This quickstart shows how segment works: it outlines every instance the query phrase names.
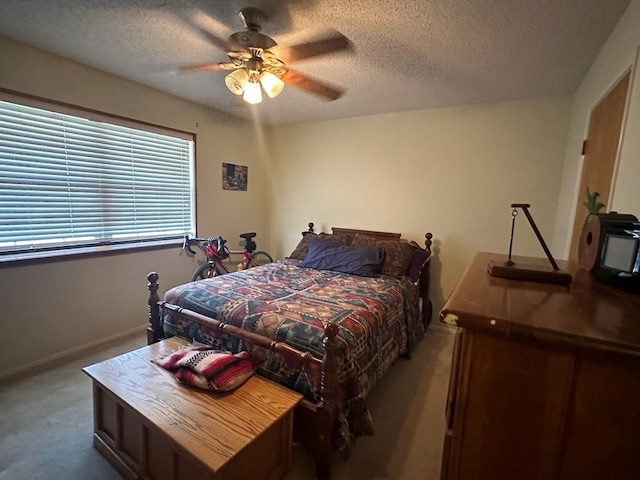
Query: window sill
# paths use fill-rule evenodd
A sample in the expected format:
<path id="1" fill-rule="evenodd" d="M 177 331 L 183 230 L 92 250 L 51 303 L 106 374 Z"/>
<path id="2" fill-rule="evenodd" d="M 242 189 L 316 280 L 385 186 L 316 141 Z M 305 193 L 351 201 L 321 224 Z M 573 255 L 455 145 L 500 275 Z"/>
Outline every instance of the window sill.
<path id="1" fill-rule="evenodd" d="M 56 250 L 25 252 L 21 253 L 0 255 L 0 266 L 22 262 L 60 260 L 75 258 L 79 256 L 96 256 L 104 254 L 117 253 L 131 253 L 134 251 L 166 247 L 172 247 L 183 243 L 183 238 L 175 238 L 138 242 L 134 242 L 118 244 L 90 246 Z"/>

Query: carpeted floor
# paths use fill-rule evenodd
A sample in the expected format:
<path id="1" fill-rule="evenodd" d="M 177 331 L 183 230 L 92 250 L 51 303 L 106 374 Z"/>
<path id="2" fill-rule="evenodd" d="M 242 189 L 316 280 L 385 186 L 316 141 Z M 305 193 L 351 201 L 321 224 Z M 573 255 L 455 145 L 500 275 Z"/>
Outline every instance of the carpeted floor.
<path id="1" fill-rule="evenodd" d="M 0 386 L 0 480 L 120 480 L 120 476 L 92 446 L 92 395 L 90 379 L 81 371 L 82 367 L 145 345 L 145 331 L 136 336 L 52 365 L 39 373 L 5 381 Z M 424 341 L 416 347 L 411 359 L 399 359 L 367 399 L 375 423 L 376 435 L 359 438 L 349 459 L 335 458 L 332 480 L 373 480 L 382 479 L 405 480 L 438 480 L 444 432 L 444 412 L 454 336 L 448 328 L 436 324 L 429 328 Z M 314 480 L 314 465 L 309 453 L 294 445 L 292 470 L 284 480 Z"/>

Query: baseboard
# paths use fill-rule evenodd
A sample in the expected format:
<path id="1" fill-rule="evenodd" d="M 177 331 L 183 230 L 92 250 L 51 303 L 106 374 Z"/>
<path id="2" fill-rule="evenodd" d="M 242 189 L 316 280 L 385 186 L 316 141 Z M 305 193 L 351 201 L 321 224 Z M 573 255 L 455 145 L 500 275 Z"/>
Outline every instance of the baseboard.
<path id="1" fill-rule="evenodd" d="M 101 339 L 90 343 L 80 345 L 34 361 L 2 372 L 0 372 L 0 382 L 4 381 L 19 374 L 23 374 L 35 369 L 43 365 L 58 361 L 95 348 L 124 338 L 147 329 L 148 325 L 145 324 Z"/>

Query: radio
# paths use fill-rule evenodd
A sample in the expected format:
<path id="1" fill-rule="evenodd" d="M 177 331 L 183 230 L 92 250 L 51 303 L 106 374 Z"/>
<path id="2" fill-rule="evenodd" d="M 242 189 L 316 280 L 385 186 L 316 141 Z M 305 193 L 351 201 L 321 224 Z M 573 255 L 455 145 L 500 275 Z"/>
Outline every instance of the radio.
<path id="1" fill-rule="evenodd" d="M 581 267 L 594 273 L 595 277 L 604 284 L 638 293 L 640 293 L 640 224 L 635 215 L 612 213 L 592 215 L 588 218 L 581 236 L 578 253 L 579 262 Z"/>

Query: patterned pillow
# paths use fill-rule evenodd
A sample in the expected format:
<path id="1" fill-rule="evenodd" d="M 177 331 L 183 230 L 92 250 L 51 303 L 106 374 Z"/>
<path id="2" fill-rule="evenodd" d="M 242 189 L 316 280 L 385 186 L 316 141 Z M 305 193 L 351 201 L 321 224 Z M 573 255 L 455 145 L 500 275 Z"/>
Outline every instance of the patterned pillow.
<path id="1" fill-rule="evenodd" d="M 305 232 L 302 238 L 292 253 L 290 254 L 288 258 L 299 260 L 304 260 L 308 252 L 309 246 L 311 240 L 318 237 L 315 233 L 309 232 Z"/>
<path id="2" fill-rule="evenodd" d="M 317 234 L 310 232 L 305 232 L 299 243 L 291 254 L 287 258 L 300 260 L 304 260 L 309 250 L 309 242 L 314 238 L 318 238 L 338 244 L 343 245 L 351 245 L 355 235 L 349 234 L 337 234 L 323 233 Z"/>
<path id="3" fill-rule="evenodd" d="M 324 233 L 320 233 L 319 236 L 321 239 L 344 245 L 350 246 L 355 238 L 355 234 L 341 233 L 336 234 Z"/>
<path id="4" fill-rule="evenodd" d="M 351 245 L 358 245 L 375 246 L 381 248 L 385 251 L 385 258 L 381 272 L 382 274 L 400 279 L 406 274 L 409 265 L 413 257 L 415 247 L 408 242 L 403 240 L 382 240 L 369 236 L 357 233 Z"/>

